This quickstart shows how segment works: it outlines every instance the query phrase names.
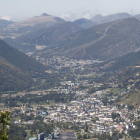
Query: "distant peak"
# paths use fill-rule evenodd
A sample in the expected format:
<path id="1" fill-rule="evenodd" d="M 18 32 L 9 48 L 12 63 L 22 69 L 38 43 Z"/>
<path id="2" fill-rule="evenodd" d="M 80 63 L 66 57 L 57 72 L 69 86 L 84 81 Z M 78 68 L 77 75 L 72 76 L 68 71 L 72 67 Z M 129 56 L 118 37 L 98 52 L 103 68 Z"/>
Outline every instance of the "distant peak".
<path id="1" fill-rule="evenodd" d="M 49 14 L 43 13 L 42 16 L 51 16 Z"/>
<path id="2" fill-rule="evenodd" d="M 100 14 L 98 14 L 93 17 L 104 17 Z"/>

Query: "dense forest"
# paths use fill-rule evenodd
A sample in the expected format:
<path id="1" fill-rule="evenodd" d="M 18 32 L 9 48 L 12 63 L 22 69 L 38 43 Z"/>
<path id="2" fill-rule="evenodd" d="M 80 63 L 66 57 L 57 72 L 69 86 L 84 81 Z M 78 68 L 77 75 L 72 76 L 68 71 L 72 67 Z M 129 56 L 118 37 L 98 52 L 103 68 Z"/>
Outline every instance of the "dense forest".
<path id="1" fill-rule="evenodd" d="M 43 64 L 42 64 L 22 53 L 18 50 L 10 46 L 6 43 L 4 41 L 0 40 L 0 69 L 0 91 L 4 92 L 7 91 L 20 91 L 28 89 L 34 90 L 41 89 L 45 89 L 53 87 L 59 84 L 59 80 L 58 75 L 54 74 L 49 74 L 44 71 L 47 69 Z"/>

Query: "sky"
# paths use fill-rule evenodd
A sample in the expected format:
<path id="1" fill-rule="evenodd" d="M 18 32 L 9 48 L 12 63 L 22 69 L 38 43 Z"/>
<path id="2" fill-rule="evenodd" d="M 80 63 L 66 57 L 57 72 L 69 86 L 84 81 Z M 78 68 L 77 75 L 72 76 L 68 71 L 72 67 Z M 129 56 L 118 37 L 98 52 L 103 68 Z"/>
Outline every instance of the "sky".
<path id="1" fill-rule="evenodd" d="M 41 14 L 46 13 L 50 15 L 57 16 L 63 18 L 63 19 L 73 21 L 80 18 L 85 18 L 89 19 L 98 14 L 106 15 L 123 12 L 126 12 L 133 15 L 140 14 L 140 0 L 0 0 L 0 18 L 3 19 L 9 20 L 18 21 L 28 18 L 41 15 Z"/>

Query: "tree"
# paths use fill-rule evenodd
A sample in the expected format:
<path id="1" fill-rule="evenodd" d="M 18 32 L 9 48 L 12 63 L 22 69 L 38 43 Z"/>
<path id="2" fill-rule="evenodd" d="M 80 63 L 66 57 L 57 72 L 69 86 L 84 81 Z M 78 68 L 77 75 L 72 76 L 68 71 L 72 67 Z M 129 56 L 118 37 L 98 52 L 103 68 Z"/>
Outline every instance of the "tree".
<path id="1" fill-rule="evenodd" d="M 25 140 L 25 138 L 27 135 L 27 134 L 24 127 L 21 127 L 13 123 L 9 123 L 10 129 L 9 131 L 8 140 Z"/>
<path id="2" fill-rule="evenodd" d="M 112 112 L 111 116 L 113 120 L 117 118 L 118 117 L 120 117 L 120 115 L 121 114 L 117 113 Z"/>
<path id="3" fill-rule="evenodd" d="M 86 121 L 84 129 L 86 133 L 87 131 L 88 133 L 88 126 Z"/>
<path id="4" fill-rule="evenodd" d="M 81 139 L 82 137 L 82 135 L 78 135 L 77 139 Z"/>
<path id="5" fill-rule="evenodd" d="M 6 111 L 7 112 L 0 112 L 0 140 L 8 140 L 8 136 L 9 132 L 7 128 L 7 126 L 9 123 L 10 119 L 9 114 L 10 116 L 10 112 Z"/>

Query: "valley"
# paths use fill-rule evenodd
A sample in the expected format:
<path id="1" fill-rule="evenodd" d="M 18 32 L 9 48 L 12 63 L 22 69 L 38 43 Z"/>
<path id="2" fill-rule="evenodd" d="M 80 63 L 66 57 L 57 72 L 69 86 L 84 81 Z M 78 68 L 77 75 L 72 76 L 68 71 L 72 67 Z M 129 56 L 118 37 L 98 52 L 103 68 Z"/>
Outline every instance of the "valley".
<path id="1" fill-rule="evenodd" d="M 114 15 L 106 16 L 97 15 L 91 20 L 84 19 L 79 19 L 73 22 L 69 22 L 57 17 L 46 14 L 44 14 L 15 23 L 11 22 L 0 28 L 0 35 L 1 37 L 0 44 L 0 103 L 2 112 L 6 110 L 10 111 L 10 130 L 9 139 L 14 140 L 23 139 L 27 140 L 32 137 L 36 137 L 43 134 L 46 139 L 54 137 L 57 139 L 65 139 L 66 135 L 71 139 L 88 139 L 109 140 L 128 139 L 139 138 L 140 120 L 140 32 L 140 22 L 137 16 L 132 16 L 126 13 L 119 13 Z M 17 130 L 18 135 L 15 134 Z"/>
<path id="2" fill-rule="evenodd" d="M 132 100 L 129 98 L 134 98 L 133 96 L 135 93 L 140 94 L 135 91 L 128 86 L 121 87 L 119 86 L 124 84 L 119 80 L 115 79 L 111 81 L 106 81 L 99 79 L 104 77 L 108 73 L 100 71 L 98 65 L 102 65 L 105 61 L 93 60 L 76 60 L 63 57 L 56 57 L 44 60 L 42 57 L 37 59 L 39 61 L 43 64 L 49 67 L 48 73 L 57 73 L 60 80 L 59 87 L 58 85 L 54 87 L 47 90 L 31 91 L 27 91 L 15 93 L 11 93 L 7 94 L 3 93 L 0 100 L 2 109 L 7 110 L 8 109 L 11 113 L 12 122 L 21 126 L 25 126 L 25 132 L 31 132 L 27 135 L 27 139 L 32 136 L 36 136 L 36 131 L 28 128 L 26 127 L 30 125 L 35 125 L 41 120 L 37 120 L 39 115 L 42 120 L 44 124 L 50 124 L 53 120 L 53 126 L 61 128 L 60 133 L 65 133 L 65 130 L 75 130 L 77 137 L 81 137 L 94 138 L 94 134 L 101 134 L 104 132 L 111 134 L 122 130 L 119 128 L 123 127 L 124 131 L 126 137 L 129 137 L 130 130 L 131 130 L 137 127 L 133 121 L 134 120 L 139 120 L 139 98 L 136 105 L 136 99 Z M 58 138 L 57 133 L 55 133 L 55 137 Z M 110 137 L 108 134 L 104 137 Z M 48 136 L 49 132 L 44 135 Z M 87 130 L 84 128 L 87 127 Z M 115 134 L 116 136 L 119 134 Z"/>

